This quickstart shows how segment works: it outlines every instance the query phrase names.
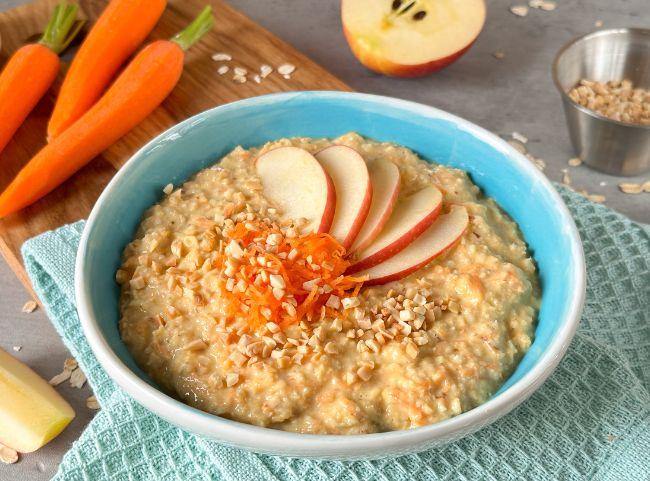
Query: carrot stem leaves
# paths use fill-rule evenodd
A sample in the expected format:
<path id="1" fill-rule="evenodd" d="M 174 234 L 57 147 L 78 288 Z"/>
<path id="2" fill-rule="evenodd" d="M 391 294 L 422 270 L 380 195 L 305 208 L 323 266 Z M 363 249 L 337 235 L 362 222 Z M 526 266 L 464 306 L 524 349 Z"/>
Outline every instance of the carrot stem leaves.
<path id="1" fill-rule="evenodd" d="M 211 6 L 206 6 L 201 12 L 185 29 L 173 36 L 170 40 L 176 43 L 184 50 L 186 50 L 193 46 L 201 37 L 211 29 L 214 23 L 214 18 Z"/>
<path id="2" fill-rule="evenodd" d="M 78 9 L 77 5 L 72 4 L 68 5 L 62 0 L 57 4 L 42 36 L 38 43 L 45 45 L 58 55 L 65 50 L 82 28 L 85 22 L 76 18 Z"/>

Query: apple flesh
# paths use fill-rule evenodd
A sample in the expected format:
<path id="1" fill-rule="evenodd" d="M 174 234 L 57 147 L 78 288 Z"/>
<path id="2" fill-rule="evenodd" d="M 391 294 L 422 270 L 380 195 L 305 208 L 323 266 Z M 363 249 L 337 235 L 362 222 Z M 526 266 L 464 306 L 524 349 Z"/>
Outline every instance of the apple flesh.
<path id="1" fill-rule="evenodd" d="M 347 269 L 347 273 L 352 274 L 372 267 L 390 258 L 405 248 L 411 243 L 435 221 L 442 209 L 442 194 L 438 189 L 432 186 L 427 186 L 397 203 L 388 221 L 376 239 L 365 249 L 357 254 L 355 262 Z"/>
<path id="2" fill-rule="evenodd" d="M 307 219 L 307 224 L 302 228 L 303 232 L 315 232 L 320 233 L 329 231 L 335 213 L 336 199 L 335 188 L 330 177 L 313 155 L 303 149 L 289 146 L 273 149 L 260 156 L 256 161 L 255 165 L 256 171 L 262 182 L 264 195 L 281 209 L 284 217 L 293 220 L 301 218 Z"/>
<path id="3" fill-rule="evenodd" d="M 483 27 L 485 21 L 486 9 L 484 0 L 342 0 L 341 10 L 343 30 L 352 52 L 363 65 L 376 72 L 397 77 L 415 77 L 424 75 L 444 67 L 461 57 L 475 41 Z"/>
<path id="4" fill-rule="evenodd" d="M 0 443 L 22 453 L 32 452 L 44 445 L 59 434 L 71 421 L 75 416 L 74 410 L 48 383 L 28 367 L 0 349 Z"/>
<path id="5" fill-rule="evenodd" d="M 373 194 L 370 177 L 366 163 L 362 156 L 352 148 L 341 145 L 334 145 L 320 151 L 315 156 L 332 180 L 336 194 L 336 204 L 334 217 L 329 232 L 337 240 L 347 249 L 351 246 L 363 226 L 369 211 Z"/>
<path id="6" fill-rule="evenodd" d="M 383 159 L 377 159 L 368 165 L 369 174 L 373 195 L 368 214 L 362 228 L 349 250 L 352 253 L 365 249 L 380 233 L 382 229 L 390 217 L 399 195 L 400 187 L 400 175 L 399 170 L 396 165 Z"/>
<path id="7" fill-rule="evenodd" d="M 453 206 L 450 212 L 439 217 L 426 231 L 407 247 L 391 258 L 375 266 L 354 274 L 360 276 L 368 276 L 368 280 L 363 285 L 379 285 L 401 279 L 423 267 L 450 249 L 463 235 L 469 223 L 468 213 L 464 207 Z"/>

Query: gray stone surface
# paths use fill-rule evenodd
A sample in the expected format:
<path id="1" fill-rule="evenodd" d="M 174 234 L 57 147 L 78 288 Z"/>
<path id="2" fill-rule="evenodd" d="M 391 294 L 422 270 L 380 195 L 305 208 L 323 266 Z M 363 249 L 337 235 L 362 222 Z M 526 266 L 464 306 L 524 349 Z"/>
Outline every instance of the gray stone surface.
<path id="1" fill-rule="evenodd" d="M 564 121 L 560 100 L 551 79 L 550 68 L 553 58 L 561 46 L 573 37 L 593 30 L 596 20 L 602 20 L 606 27 L 625 26 L 647 27 L 647 0 L 627 0 L 619 2 L 604 0 L 558 0 L 558 10 L 551 12 L 532 10 L 526 18 L 517 18 L 507 10 L 510 5 L 525 1 L 490 0 L 486 26 L 477 43 L 460 61 L 445 70 L 423 79 L 411 80 L 392 79 L 370 73 L 358 64 L 348 49 L 340 28 L 338 0 L 231 0 L 232 4 L 324 66 L 359 91 L 399 97 L 432 105 L 464 117 L 504 137 L 516 130 L 529 138 L 528 149 L 547 163 L 546 173 L 552 180 L 559 180 L 569 158 L 573 155 Z M 57 373 L 68 354 L 42 310 L 26 315 L 19 311 L 29 296 L 5 264 L 0 260 L 0 348 L 9 350 L 47 378 Z M 36 453 L 26 456 L 15 466 L 0 466 L 0 480 L 42 480 L 50 478 L 64 453 L 92 416 L 83 403 L 90 394 L 89 387 L 78 391 L 66 385 L 59 390 L 75 407 L 78 417 L 60 437 Z M 622 180 L 581 167 L 570 170 L 574 185 L 607 196 L 607 205 L 639 221 L 650 222 L 649 194 L 633 196 L 619 193 L 615 185 Z M 0 10 L 25 2 L 21 0 L 0 0 Z M 498 50 L 505 52 L 505 58 L 499 61 L 491 55 Z M 17 354 L 11 351 L 12 346 L 23 346 Z M 650 174 L 635 179 L 650 178 Z"/>

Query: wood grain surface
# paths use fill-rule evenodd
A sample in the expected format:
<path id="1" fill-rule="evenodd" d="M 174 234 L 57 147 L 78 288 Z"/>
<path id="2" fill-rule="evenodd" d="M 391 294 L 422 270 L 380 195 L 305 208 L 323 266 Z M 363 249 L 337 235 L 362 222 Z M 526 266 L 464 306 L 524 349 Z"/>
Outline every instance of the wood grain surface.
<path id="1" fill-rule="evenodd" d="M 244 98 L 276 92 L 303 90 L 350 90 L 348 86 L 287 44 L 222 1 L 212 0 L 172 0 L 148 40 L 170 37 L 189 23 L 205 4 L 213 4 L 216 20 L 214 29 L 187 53 L 184 73 L 171 95 L 142 123 L 42 200 L 18 213 L 0 220 L 0 251 L 26 287 L 32 289 L 22 263 L 19 249 L 25 240 L 47 230 L 87 217 L 103 188 L 122 165 L 140 147 L 165 129 L 203 110 Z M 4 189 L 21 168 L 45 143 L 46 125 L 66 67 L 65 63 L 54 86 L 39 104 L 0 155 L 0 189 Z M 20 46 L 39 37 L 57 0 L 39 0 L 33 3 L 0 13 L 0 66 Z M 276 67 L 284 63 L 292 63 L 298 68 L 288 80 L 274 72 L 259 85 L 251 80 L 243 84 L 233 82 L 231 72 L 222 76 L 216 73 L 220 63 L 210 59 L 214 52 L 227 52 L 234 58 L 228 65 L 245 67 L 249 72 L 259 71 L 261 63 Z M 99 0 L 79 0 L 81 14 L 91 25 L 108 2 Z"/>

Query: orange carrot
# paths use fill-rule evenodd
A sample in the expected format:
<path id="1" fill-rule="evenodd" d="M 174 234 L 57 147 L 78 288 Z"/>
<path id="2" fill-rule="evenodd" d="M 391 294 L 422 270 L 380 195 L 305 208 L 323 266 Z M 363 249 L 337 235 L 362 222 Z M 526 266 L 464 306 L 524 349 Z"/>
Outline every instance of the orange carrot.
<path id="1" fill-rule="evenodd" d="M 52 141 L 86 112 L 101 96 L 120 67 L 149 34 L 164 11 L 166 4 L 166 0 L 112 0 L 98 19 L 76 54 L 63 82 L 53 113 L 48 125 L 48 141 Z"/>
<path id="2" fill-rule="evenodd" d="M 177 83 L 183 70 L 184 51 L 192 45 L 211 28 L 214 20 L 210 7 L 206 7 L 196 19 L 185 30 L 169 40 L 159 40 L 148 45 L 136 56 L 97 103 L 76 122 L 34 156 L 0 196 L 0 218 L 15 212 L 36 201 L 51 191 L 143 120 L 165 99 Z"/>
<path id="3" fill-rule="evenodd" d="M 0 75 L 0 153 L 28 115 L 52 84 L 60 68 L 60 63 L 58 54 L 66 48 L 79 31 L 84 22 L 76 21 L 77 6 L 61 3 L 56 6 L 43 35 L 38 43 L 25 45 L 17 50 L 8 61 Z"/>

